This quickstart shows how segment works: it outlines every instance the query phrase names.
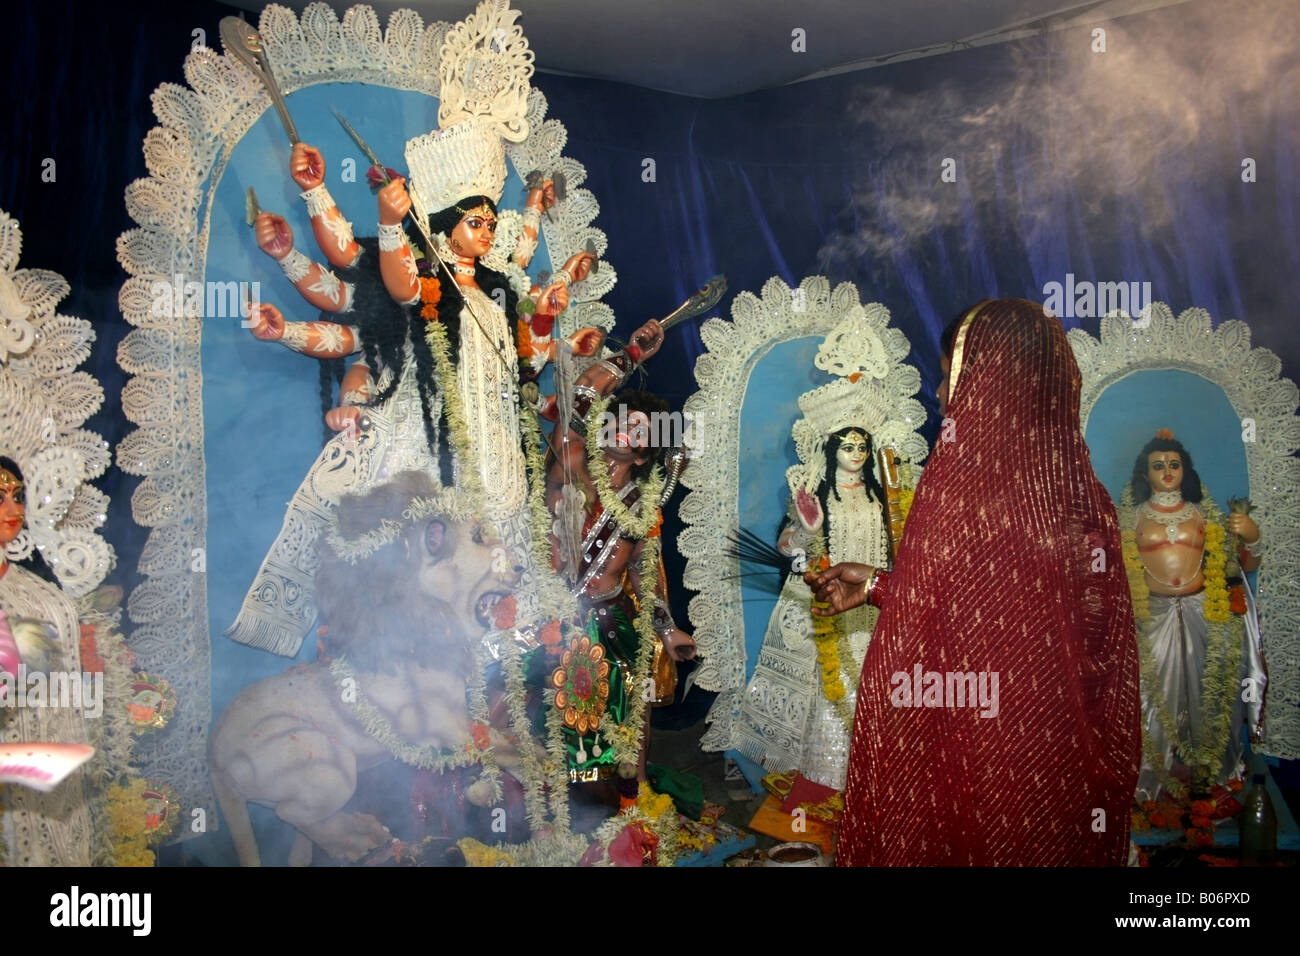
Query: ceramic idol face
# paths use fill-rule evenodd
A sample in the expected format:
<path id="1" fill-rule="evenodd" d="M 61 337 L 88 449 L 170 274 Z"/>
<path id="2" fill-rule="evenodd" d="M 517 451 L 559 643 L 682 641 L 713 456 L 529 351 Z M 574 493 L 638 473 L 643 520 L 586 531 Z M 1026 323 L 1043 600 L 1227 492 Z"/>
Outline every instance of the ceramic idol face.
<path id="1" fill-rule="evenodd" d="M 497 224 L 497 218 L 486 205 L 466 214 L 452 230 L 448 239 L 449 246 L 455 254 L 471 258 L 480 258 L 489 252 L 495 239 Z"/>
<path id="2" fill-rule="evenodd" d="M 847 475 L 857 476 L 861 473 L 869 455 L 869 445 L 867 437 L 864 433 L 854 430 L 844 436 L 836 452 L 836 460 L 839 470 Z"/>
<path id="3" fill-rule="evenodd" d="M 1181 456 L 1177 451 L 1156 451 L 1148 455 L 1147 479 L 1153 493 L 1180 491 L 1183 480 L 1183 464 Z"/>
<path id="4" fill-rule="evenodd" d="M 0 469 L 0 547 L 7 545 L 15 539 L 22 530 L 25 514 L 22 482 L 8 470 Z"/>

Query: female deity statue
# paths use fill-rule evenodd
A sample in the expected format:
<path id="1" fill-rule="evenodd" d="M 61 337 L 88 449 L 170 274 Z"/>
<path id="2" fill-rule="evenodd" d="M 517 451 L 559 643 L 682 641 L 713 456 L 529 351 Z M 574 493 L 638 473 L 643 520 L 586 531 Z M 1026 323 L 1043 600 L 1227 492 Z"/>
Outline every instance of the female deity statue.
<path id="1" fill-rule="evenodd" d="M 60 589 L 37 551 L 32 554 L 25 567 L 10 559 L 10 550 L 25 528 L 24 478 L 15 460 L 0 456 L 0 604 L 13 635 L 24 675 L 60 673 L 81 680 L 78 615 L 72 602 Z M 87 866 L 91 864 L 92 823 L 81 769 L 48 794 L 17 786 L 5 788 L 2 803 L 3 836 L 9 866 Z M 88 737 L 81 706 L 14 706 L 11 702 L 0 708 L 0 742 L 11 744 L 33 741 L 86 744 Z"/>
<path id="2" fill-rule="evenodd" d="M 291 155 L 290 172 L 304 193 L 315 236 L 330 263 L 345 271 L 341 280 L 292 250 L 292 234 L 282 222 L 262 220 L 258 240 L 312 304 L 352 311 L 356 326 L 335 321 L 287 322 L 275 307 L 263 305 L 249 318 L 254 335 L 320 358 L 335 359 L 361 352 L 363 360 L 342 376 L 339 406 L 326 412 L 326 424 L 337 431 L 294 496 L 280 535 L 262 566 L 229 635 L 242 642 L 293 655 L 313 620 L 314 543 L 338 499 L 410 469 L 464 489 L 493 524 L 512 563 L 526 567 L 519 596 L 521 620 L 530 620 L 536 594 L 530 517 L 544 520 L 543 475 L 526 473 L 527 447 L 541 444 L 534 419 L 520 415 L 518 348 L 513 340 L 521 296 L 531 290 L 523 270 L 536 250 L 539 221 L 556 194 L 553 184 L 533 180 L 523 215 L 497 209 L 506 179 L 506 143 L 522 143 L 530 134 L 528 107 L 533 56 L 512 12 L 500 4 L 481 4 L 475 14 L 448 30 L 439 58 L 438 128 L 408 140 L 404 156 L 412 190 L 399 177 L 379 191 L 377 240 L 356 239 L 324 188 L 325 162 L 318 150 L 300 145 Z M 547 288 L 531 288 L 537 307 L 528 324 L 527 358 L 536 365 L 543 361 L 554 319 L 567 305 L 567 283 L 582 280 L 595 265 L 591 252 L 573 255 Z M 592 354 L 604 339 L 599 331 L 579 336 L 577 350 Z M 417 229 L 409 235 L 402 223 L 410 212 Z M 542 580 L 542 589 L 557 600 L 561 592 Z M 323 372 L 323 394 L 332 392 Z"/>
<path id="3" fill-rule="evenodd" d="M 1243 573 L 1259 568 L 1262 543 L 1258 525 L 1243 511 L 1234 510 L 1225 518 L 1205 491 L 1187 449 L 1164 428 L 1139 452 L 1122 504 L 1133 512 L 1124 516 L 1124 548 L 1137 621 L 1142 670 L 1144 761 L 1138 784 L 1138 801 L 1156 799 L 1162 789 L 1178 793 L 1188 784 L 1200 791 L 1241 773 L 1243 748 L 1240 731 L 1244 721 L 1254 739 L 1260 731 L 1266 677 L 1258 621 Z"/>
<path id="4" fill-rule="evenodd" d="M 547 182 L 530 191 L 525 216 L 510 219 L 518 229 L 512 262 L 496 245 L 505 168 L 501 138 L 489 128 L 469 121 L 408 142 L 407 163 L 416 178 L 413 197 L 399 177 L 379 191 L 379 240 L 352 240 L 364 250 L 374 242 L 378 249 L 368 265 L 349 266 L 340 300 L 354 305 L 358 326 L 329 321 L 287 322 L 274 306 L 262 303 L 249 318 L 255 336 L 325 360 L 362 353 L 341 381 L 340 405 L 326 413 L 326 424 L 340 433 L 329 441 L 290 505 L 282 531 L 259 573 L 229 634 L 238 641 L 294 654 L 315 615 L 310 599 L 315 563 L 312 545 L 332 507 L 344 493 L 356 493 L 406 470 L 424 471 L 447 485 L 464 487 L 492 521 L 516 564 L 534 567 L 528 521 L 530 498 L 541 494 L 541 476 L 526 476 L 524 445 L 541 441 L 521 431 L 519 372 L 514 334 L 524 266 L 535 248 L 538 219 L 555 195 Z M 586 252 L 574 255 L 546 288 L 531 288 L 538 307 L 529 318 L 529 360 L 540 364 L 554 344 L 537 342 L 568 304 L 568 283 L 586 278 L 596 257 Z M 402 222 L 413 210 L 433 209 L 426 217 L 431 244 L 422 273 Z M 325 169 L 319 152 L 300 143 L 290 161 L 298 184 L 320 183 Z M 273 256 L 292 248 L 292 236 L 281 222 L 263 222 L 264 249 Z M 584 329 L 566 343 L 579 354 L 595 353 L 604 339 L 600 330 Z M 651 347 L 607 357 L 623 375 L 659 346 L 661 332 Z M 531 619 L 532 574 L 526 572 L 519 606 L 523 621 Z M 325 220 L 338 209 L 318 197 L 317 218 Z M 341 230 L 318 225 L 317 234 L 333 235 Z M 607 377 L 609 389 L 622 377 Z"/>
<path id="5" fill-rule="evenodd" d="M 838 790 L 843 788 L 859 674 L 879 611 L 870 607 L 856 608 L 828 627 L 810 614 L 812 595 L 799 574 L 789 575 L 768 624 L 753 676 L 744 697 L 733 745 L 745 755 L 776 771 L 797 770 L 806 778 Z M 791 468 L 787 476 L 791 489 L 790 507 L 779 539 L 779 551 L 796 560 L 796 570 L 821 563 L 859 562 L 879 566 L 888 564 L 887 518 L 884 493 L 874 471 L 871 434 L 887 417 L 882 393 L 870 384 L 841 379 L 802 395 L 798 404 L 806 417 L 795 425 L 796 446 L 807 446 L 805 463 Z"/>

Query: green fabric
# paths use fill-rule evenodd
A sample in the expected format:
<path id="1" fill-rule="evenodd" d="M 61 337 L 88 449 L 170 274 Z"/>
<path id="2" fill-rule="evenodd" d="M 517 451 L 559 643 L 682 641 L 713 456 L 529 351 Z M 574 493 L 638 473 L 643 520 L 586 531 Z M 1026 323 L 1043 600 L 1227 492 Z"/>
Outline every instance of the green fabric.
<path id="1" fill-rule="evenodd" d="M 572 771 L 584 772 L 601 767 L 612 767 L 620 761 L 603 729 L 614 724 L 622 724 L 626 717 L 629 703 L 627 684 L 635 659 L 638 635 L 632 623 L 621 609 L 615 607 L 612 612 L 616 628 L 615 638 L 611 640 L 601 635 L 595 611 L 589 613 L 586 631 L 593 644 L 599 644 L 605 647 L 607 658 L 611 666 L 609 676 L 610 691 L 600 730 L 582 735 L 579 749 L 579 735 L 574 729 L 566 728 L 564 733 L 569 766 Z M 585 754 L 586 760 L 578 760 L 580 749 Z M 594 755 L 597 747 L 601 750 L 599 755 Z"/>
<path id="2" fill-rule="evenodd" d="M 702 814 L 704 799 L 703 780 L 692 774 L 676 771 L 668 767 L 652 764 L 647 764 L 646 772 L 648 780 L 656 792 L 670 795 L 678 811 L 693 820 L 699 820 Z"/>

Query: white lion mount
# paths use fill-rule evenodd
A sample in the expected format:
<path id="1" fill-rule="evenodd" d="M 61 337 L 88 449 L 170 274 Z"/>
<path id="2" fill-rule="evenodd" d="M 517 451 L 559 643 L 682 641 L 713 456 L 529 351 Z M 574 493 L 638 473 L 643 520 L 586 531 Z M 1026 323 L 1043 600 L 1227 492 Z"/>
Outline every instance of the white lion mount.
<path id="1" fill-rule="evenodd" d="M 100 584 L 114 565 L 114 552 L 99 532 L 107 517 L 109 498 L 89 483 L 105 471 L 110 461 L 107 443 L 98 434 L 79 428 L 103 403 L 103 390 L 91 374 L 77 369 L 89 356 L 95 336 L 90 321 L 57 313 L 57 305 L 70 292 L 67 282 L 55 272 L 17 268 L 23 240 L 19 223 L 0 210 L 0 453 L 15 460 L 23 472 L 26 488 L 26 527 L 6 550 L 8 558 L 20 560 L 38 549 L 65 592 L 74 597 L 86 596 Z"/>
<path id="2" fill-rule="evenodd" d="M 1270 350 L 1250 347 L 1250 329 L 1243 321 L 1229 320 L 1214 328 L 1210 313 L 1193 307 L 1175 317 L 1167 304 L 1156 302 L 1151 307 L 1149 325 L 1119 314 L 1102 320 L 1099 340 L 1077 328 L 1067 333 L 1083 378 L 1080 415 L 1085 434 L 1089 417 L 1104 391 L 1125 377 L 1147 370 L 1182 370 L 1219 386 L 1239 420 L 1254 420 L 1254 441 L 1243 441 L 1251 499 L 1268 548 L 1258 574 L 1260 617 L 1269 671 L 1263 752 L 1286 759 L 1300 759 L 1300 461 L 1294 455 L 1300 447 L 1300 418 L 1295 417 L 1300 395 L 1295 383 L 1281 376 L 1281 361 Z"/>
<path id="3" fill-rule="evenodd" d="M 892 445 L 900 457 L 920 461 L 929 450 L 919 431 L 927 414 L 914 396 L 920 387 L 920 373 L 904 361 L 911 347 L 902 331 L 889 327 L 889 311 L 879 303 L 861 304 L 857 287 L 848 282 L 832 288 L 825 276 L 806 277 L 795 291 L 775 276 L 764 283 L 761 298 L 742 291 L 733 302 L 731 322 L 710 318 L 700 329 L 707 351 L 696 361 L 695 376 L 700 389 L 684 403 L 697 443 L 681 482 L 690 490 L 679 510 L 685 528 L 677 542 L 686 559 L 685 586 L 696 592 L 688 607 L 701 660 L 694 683 L 720 693 L 707 718 L 712 725 L 700 744 L 707 750 L 728 749 L 746 680 L 746 653 L 738 559 L 722 554 L 729 537 L 739 525 L 740 464 L 743 442 L 741 414 L 755 367 L 774 346 L 802 338 L 828 336 L 838 328 L 859 328 L 879 341 L 876 349 L 853 348 L 854 354 L 874 356 L 867 369 L 855 363 L 849 371 L 862 372 L 880 387 L 889 416 L 877 436 L 881 445 Z M 824 368 L 838 374 L 846 362 L 831 343 Z M 790 396 L 791 405 L 807 385 L 795 389 Z M 799 449 L 802 460 L 807 461 L 808 449 Z"/>
<path id="4" fill-rule="evenodd" d="M 119 345 L 118 362 L 129 378 L 122 394 L 123 414 L 138 427 L 117 446 L 117 461 L 123 471 L 144 477 L 131 499 L 134 519 L 151 530 L 137 566 L 144 580 L 129 597 L 128 612 L 135 627 L 130 640 L 141 669 L 166 677 L 178 691 L 179 704 L 168 731 L 168 745 L 138 755 L 143 774 L 174 787 L 186 809 L 204 807 L 215 820 L 204 747 L 211 715 L 211 658 L 205 576 L 191 571 L 196 555 L 207 553 L 201 352 L 202 318 L 154 314 L 154 283 L 204 279 L 213 201 L 236 146 L 272 104 L 264 85 L 236 58 L 203 46 L 188 53 L 183 66 L 188 85 L 162 84 L 152 97 L 158 124 L 144 138 L 144 156 L 149 175 L 126 188 L 126 208 L 138 226 L 118 237 L 118 259 L 129 276 L 118 299 L 125 318 L 135 327 Z M 413 10 L 396 10 L 383 31 L 373 7 L 357 4 L 340 17 L 325 3 L 312 3 L 300 17 L 281 5 L 267 6 L 257 28 L 283 95 L 323 83 L 355 83 L 440 96 L 444 57 L 454 26 L 445 22 L 425 23 Z M 526 139 L 508 144 L 506 154 L 517 170 L 561 171 L 568 182 L 567 198 L 542 217 L 541 228 L 553 263 L 561 263 L 591 243 L 602 259 L 600 270 L 570 286 L 570 307 L 560 316 L 556 334 L 565 336 L 584 326 L 613 328 L 614 312 L 599 300 L 615 285 L 616 270 L 603 260 L 608 238 L 591 224 L 600 210 L 580 162 L 561 155 L 568 136 L 562 122 L 547 118 L 544 94 L 511 81 L 496 89 L 506 100 L 525 96 Z M 473 16 L 495 22 L 488 32 L 499 51 L 517 55 L 515 13 L 504 0 L 485 0 Z M 462 108 L 478 114 L 487 86 L 471 84 Z M 475 65 L 476 47 L 466 45 L 466 69 Z"/>

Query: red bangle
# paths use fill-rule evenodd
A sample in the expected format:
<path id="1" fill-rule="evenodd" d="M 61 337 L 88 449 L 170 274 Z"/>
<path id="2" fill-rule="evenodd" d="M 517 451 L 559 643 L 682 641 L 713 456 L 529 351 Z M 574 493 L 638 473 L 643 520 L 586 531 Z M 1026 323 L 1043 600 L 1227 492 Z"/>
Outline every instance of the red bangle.
<path id="1" fill-rule="evenodd" d="M 625 352 L 634 364 L 640 364 L 642 355 L 642 351 L 635 343 L 631 343 L 626 346 Z"/>
<path id="2" fill-rule="evenodd" d="M 866 593 L 866 603 L 879 608 L 887 590 L 888 573 L 877 567 L 869 581 Z"/>

